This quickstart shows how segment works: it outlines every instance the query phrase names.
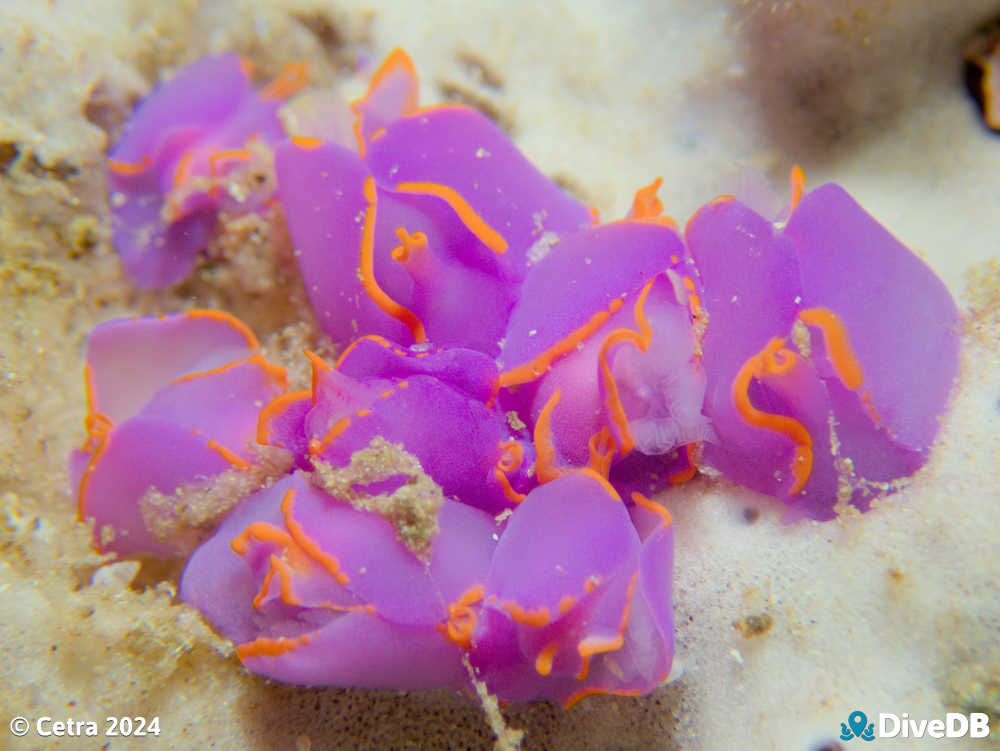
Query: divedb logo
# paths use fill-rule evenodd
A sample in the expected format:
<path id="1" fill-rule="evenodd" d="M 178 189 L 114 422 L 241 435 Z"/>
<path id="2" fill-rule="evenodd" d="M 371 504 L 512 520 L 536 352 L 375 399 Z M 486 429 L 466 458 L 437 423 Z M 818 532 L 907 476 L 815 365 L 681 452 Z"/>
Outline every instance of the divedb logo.
<path id="1" fill-rule="evenodd" d="M 908 712 L 898 715 L 891 713 L 879 713 L 877 723 L 868 721 L 867 714 L 859 710 L 854 710 L 848 717 L 847 722 L 842 722 L 840 739 L 846 741 L 857 739 L 864 741 L 872 741 L 876 738 L 931 738 L 936 739 L 969 737 L 979 739 L 988 738 L 990 734 L 988 714 L 975 712 L 967 714 L 948 712 L 943 719 L 910 719 Z"/>

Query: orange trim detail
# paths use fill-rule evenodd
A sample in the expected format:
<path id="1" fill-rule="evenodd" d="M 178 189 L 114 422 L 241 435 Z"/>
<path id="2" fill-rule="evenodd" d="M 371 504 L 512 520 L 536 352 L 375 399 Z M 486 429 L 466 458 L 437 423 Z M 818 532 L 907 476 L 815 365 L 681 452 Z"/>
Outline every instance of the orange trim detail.
<path id="1" fill-rule="evenodd" d="M 230 542 L 231 549 L 238 555 L 242 556 L 246 554 L 249 549 L 250 540 L 255 539 L 261 542 L 270 543 L 288 548 L 293 545 L 293 540 L 287 532 L 267 522 L 253 522 L 241 533 Z"/>
<path id="2" fill-rule="evenodd" d="M 106 415 L 97 411 L 96 406 L 95 388 L 93 381 L 93 373 L 88 363 L 84 362 L 85 399 L 87 414 L 84 419 L 84 427 L 88 434 L 80 450 L 90 452 L 97 448 L 114 426 L 114 422 Z"/>
<path id="3" fill-rule="evenodd" d="M 501 486 L 503 493 L 512 503 L 519 504 L 527 495 L 516 492 L 505 474 L 514 471 L 520 468 L 523 462 L 524 449 L 521 443 L 515 440 L 500 442 L 499 447 L 503 452 L 494 469 L 494 476 Z"/>
<path id="4" fill-rule="evenodd" d="M 245 78 L 249 80 L 253 75 L 255 69 L 252 61 L 244 56 L 240 55 L 238 59 L 241 70 Z"/>
<path id="5" fill-rule="evenodd" d="M 579 690 L 571 695 L 564 704 L 564 711 L 568 711 L 582 699 L 592 695 L 604 694 L 622 696 L 640 696 L 643 692 L 637 689 L 607 689 L 596 687 L 592 687 Z"/>
<path id="6" fill-rule="evenodd" d="M 247 162 L 252 159 L 252 155 L 248 149 L 229 149 L 212 153 L 209 157 L 209 171 L 211 176 L 216 177 L 221 174 L 221 166 L 223 162 L 230 161 Z"/>
<path id="7" fill-rule="evenodd" d="M 658 177 L 651 184 L 636 191 L 633 201 L 631 210 L 632 218 L 640 220 L 659 217 L 662 213 L 664 207 L 662 203 L 659 199 L 657 193 L 663 182 L 662 177 Z"/>
<path id="8" fill-rule="evenodd" d="M 296 136 L 292 135 L 289 140 L 297 147 L 304 150 L 313 150 L 322 146 L 324 142 L 321 138 L 305 136 Z"/>
<path id="9" fill-rule="evenodd" d="M 514 602 L 506 602 L 501 605 L 501 609 L 505 612 L 515 621 L 522 624 L 540 628 L 546 626 L 551 620 L 549 609 L 543 606 L 533 610 L 524 608 Z"/>
<path id="10" fill-rule="evenodd" d="M 497 464 L 497 468 L 506 473 L 517 470 L 522 465 L 524 453 L 523 445 L 518 441 L 513 440 L 505 442 L 500 442 L 499 448 L 504 452 Z"/>
<path id="11" fill-rule="evenodd" d="M 785 339 L 775 337 L 757 354 L 750 357 L 741 368 L 734 379 L 732 387 L 733 404 L 744 420 L 752 426 L 779 433 L 790 439 L 796 445 L 791 469 L 796 480 L 788 495 L 799 494 L 811 475 L 813 459 L 811 435 L 800 422 L 790 417 L 763 412 L 752 405 L 748 392 L 752 379 L 769 375 L 787 373 L 794 367 L 797 355 L 784 347 Z"/>
<path id="12" fill-rule="evenodd" d="M 455 102 L 446 102 L 431 105 L 419 106 L 404 114 L 400 119 L 411 119 L 424 117 L 428 114 L 443 111 L 449 111 L 471 113 L 476 112 L 475 109 L 467 105 Z M 377 131 L 370 140 L 373 140 L 380 135 Z M 379 130 L 384 131 L 384 128 Z"/>
<path id="13" fill-rule="evenodd" d="M 596 480 L 602 487 L 613 501 L 618 502 L 622 502 L 618 493 L 606 478 L 589 468 L 580 468 L 571 471 L 586 475 L 592 479 Z"/>
<path id="14" fill-rule="evenodd" d="M 88 461 L 87 465 L 79 483 L 78 490 L 78 499 L 77 506 L 79 519 L 82 520 L 86 519 L 87 493 L 90 479 L 100 457 L 109 445 L 110 439 L 110 432 L 98 443 Z"/>
<path id="15" fill-rule="evenodd" d="M 630 616 L 635 587 L 638 575 L 638 570 L 631 577 L 626 594 L 626 603 L 619 624 L 617 637 L 613 639 L 604 639 L 592 637 L 581 640 L 578 644 L 577 650 L 582 659 L 582 666 L 576 677 L 579 681 L 584 681 L 589 670 L 590 658 L 596 654 L 611 652 L 621 649 L 625 641 L 625 634 Z"/>
<path id="16" fill-rule="evenodd" d="M 619 451 L 621 456 L 627 455 L 634 447 L 634 440 L 628 427 L 628 419 L 620 399 L 619 390 L 607 361 L 607 356 L 610 348 L 620 343 L 626 342 L 633 345 L 641 352 L 646 352 L 651 342 L 652 330 L 645 316 L 643 308 L 646 298 L 654 283 L 654 278 L 644 286 L 636 301 L 634 308 L 634 318 L 639 331 L 623 328 L 614 330 L 606 336 L 601 346 L 598 357 L 602 381 L 607 395 L 605 401 L 609 419 L 618 430 L 621 440 Z"/>
<path id="17" fill-rule="evenodd" d="M 177 189 L 181 187 L 186 179 L 190 170 L 195 154 L 194 149 L 187 149 L 182 155 L 177 163 L 171 183 L 173 188 Z"/>
<path id="18" fill-rule="evenodd" d="M 624 305 L 622 298 L 616 297 L 609 302 L 607 310 L 597 312 L 583 325 L 527 363 L 521 365 L 501 373 L 499 380 L 500 387 L 508 387 L 533 381 L 542 375 L 556 359 L 570 352 L 591 336 L 616 312 Z"/>
<path id="19" fill-rule="evenodd" d="M 693 461 L 691 453 L 693 444 L 686 444 L 684 448 L 690 465 L 687 469 L 681 470 L 668 476 L 668 483 L 671 485 L 678 485 L 689 481 L 695 477 L 698 472 L 698 470 Z"/>
<path id="20" fill-rule="evenodd" d="M 251 539 L 280 546 L 282 550 L 281 556 L 272 553 L 269 558 L 269 568 L 259 592 L 253 601 L 254 607 L 260 607 L 266 595 L 275 574 L 279 575 L 281 582 L 281 599 L 288 604 L 297 605 L 301 603 L 292 591 L 292 573 L 289 565 L 298 570 L 308 572 L 311 562 L 317 563 L 324 569 L 343 587 L 349 582 L 347 575 L 341 570 L 337 559 L 319 547 L 305 532 L 291 514 L 295 488 L 286 492 L 280 505 L 284 518 L 285 530 L 264 522 L 253 522 L 238 536 L 231 541 L 230 546 L 235 553 L 242 556 L 248 552 Z"/>
<path id="21" fill-rule="evenodd" d="M 670 527 L 672 524 L 672 517 L 669 511 L 665 507 L 658 503 L 651 500 L 639 492 L 632 492 L 631 499 L 639 506 L 661 517 L 663 527 Z"/>
<path id="22" fill-rule="evenodd" d="M 804 171 L 799 165 L 794 165 L 791 169 L 789 174 L 790 194 L 791 198 L 790 203 L 790 207 L 794 210 L 801 201 L 805 192 L 806 178 Z"/>
<path id="23" fill-rule="evenodd" d="M 706 204 L 701 207 L 690 217 L 686 223 L 684 232 L 685 236 L 689 234 L 691 226 L 697 216 L 708 208 L 718 206 L 730 202 L 734 199 L 732 195 L 725 194 L 721 194 L 712 199 Z"/>
<path id="24" fill-rule="evenodd" d="M 145 155 L 139 162 L 135 163 L 120 161 L 108 158 L 106 162 L 110 171 L 122 176 L 135 176 L 143 173 L 149 169 L 152 165 L 152 159 L 150 155 Z"/>
<path id="25" fill-rule="evenodd" d="M 340 435 L 347 429 L 351 421 L 350 417 L 344 417 L 337 421 L 327 432 L 319 442 L 314 439 L 311 440 L 308 447 L 308 453 L 315 456 L 321 453 Z"/>
<path id="26" fill-rule="evenodd" d="M 220 456 L 231 464 L 236 468 L 242 470 L 247 470 L 251 468 L 251 464 L 229 449 L 213 440 L 208 440 L 207 447 L 213 450 L 220 454 Z"/>
<path id="27" fill-rule="evenodd" d="M 872 401 L 871 394 L 867 391 L 863 391 L 860 395 L 863 406 L 876 427 L 881 427 L 882 420 L 875 407 Z"/>
<path id="28" fill-rule="evenodd" d="M 362 134 L 362 115 L 361 108 L 368 100 L 387 77 L 396 72 L 401 72 L 410 78 L 411 85 L 402 109 L 404 114 L 415 110 L 418 106 L 419 79 L 414 65 L 408 54 L 400 48 L 394 48 L 372 76 L 365 94 L 360 98 L 351 103 L 351 108 L 355 115 L 353 130 L 358 146 L 360 156 L 365 157 L 366 146 Z"/>
<path id="29" fill-rule="evenodd" d="M 288 385 L 287 376 L 287 371 L 282 367 L 271 363 L 261 355 L 254 355 L 247 359 L 263 369 L 279 385 L 282 390 L 286 389 Z"/>
<path id="30" fill-rule="evenodd" d="M 247 364 L 254 364 L 263 370 L 283 388 L 287 385 L 286 372 L 284 368 L 270 364 L 261 354 L 255 354 L 243 359 L 230 362 L 218 367 L 207 370 L 189 373 L 178 377 L 169 383 L 178 384 L 204 377 L 218 375 L 236 367 Z"/>
<path id="31" fill-rule="evenodd" d="M 334 365 L 334 369 L 339 370 L 343 362 L 352 351 L 363 342 L 368 341 L 374 341 L 385 348 L 395 351 L 398 355 L 402 350 L 397 350 L 392 344 L 382 337 L 378 335 L 365 335 L 352 342 L 348 346 L 339 356 Z"/>
<path id="32" fill-rule="evenodd" d="M 379 308 L 408 327 L 416 343 L 422 343 L 427 339 L 423 325 L 415 314 L 394 301 L 382 290 L 374 276 L 374 239 L 376 215 L 376 191 L 374 179 L 370 176 L 365 179 L 363 186 L 363 193 L 368 206 L 365 213 L 360 252 L 360 267 L 361 279 L 364 290 Z"/>
<path id="33" fill-rule="evenodd" d="M 277 555 L 271 554 L 269 558 L 269 568 L 262 583 L 261 588 L 251 603 L 255 609 L 260 607 L 266 597 L 275 573 L 279 574 L 280 582 L 280 599 L 287 604 L 294 605 L 300 605 L 301 601 L 295 596 L 292 590 L 292 575 L 290 569 Z"/>
<path id="34" fill-rule="evenodd" d="M 182 315 L 193 319 L 206 318 L 229 325 L 243 335 L 249 348 L 260 349 L 260 344 L 253 332 L 243 321 L 228 313 L 220 310 L 203 308 L 184 311 Z"/>
<path id="35" fill-rule="evenodd" d="M 514 490 L 509 480 L 502 470 L 494 468 L 494 477 L 499 483 L 505 496 L 514 504 L 520 504 L 527 496 Z"/>
<path id="36" fill-rule="evenodd" d="M 838 316 L 828 308 L 812 308 L 798 312 L 798 316 L 805 324 L 819 328 L 822 333 L 827 355 L 839 379 L 846 388 L 853 390 L 860 388 L 863 382 L 863 371 L 851 346 L 846 328 Z"/>
<path id="37" fill-rule="evenodd" d="M 401 245 L 393 249 L 391 253 L 393 260 L 403 264 L 410 259 L 415 252 L 426 250 L 428 247 L 428 240 L 426 234 L 422 232 L 417 232 L 410 235 L 404 227 L 397 227 L 396 233 L 400 240 Z"/>
<path id="38" fill-rule="evenodd" d="M 95 412 L 89 412 L 84 419 L 84 426 L 88 436 L 80 450 L 86 451 L 90 451 L 93 443 L 100 443 L 115 426 L 112 420 L 103 413 Z"/>
<path id="39" fill-rule="evenodd" d="M 272 431 L 271 427 L 274 420 L 283 412 L 296 403 L 312 398 L 312 391 L 300 391 L 283 394 L 269 402 L 259 414 L 258 418 L 256 440 L 259 445 L 270 445 Z"/>
<path id="40" fill-rule="evenodd" d="M 537 673 L 543 676 L 547 676 L 551 673 L 555 656 L 559 646 L 557 642 L 553 642 L 544 647 L 538 655 L 535 662 L 535 668 Z"/>
<path id="41" fill-rule="evenodd" d="M 287 63 L 274 80 L 259 90 L 258 94 L 262 99 L 277 100 L 283 100 L 293 95 L 307 85 L 309 76 L 309 64 L 307 60 Z"/>
<path id="42" fill-rule="evenodd" d="M 418 82 L 418 74 L 410 56 L 402 49 L 397 47 L 393 49 L 373 75 L 369 87 L 369 93 L 380 85 L 385 77 L 395 72 L 402 72 L 411 78 L 414 85 L 414 89 L 410 96 L 404 104 L 403 111 L 408 112 L 416 109 L 418 105 L 416 86 Z"/>
<path id="43" fill-rule="evenodd" d="M 275 575 L 280 578 L 280 599 L 288 605 L 301 605 L 293 590 L 293 568 L 307 572 L 312 563 L 320 564 L 342 587 L 349 582 L 348 576 L 342 571 L 336 558 L 320 548 L 318 544 L 307 535 L 293 516 L 294 487 L 285 493 L 280 505 L 286 530 L 264 522 L 253 522 L 238 536 L 231 541 L 230 546 L 235 553 L 242 556 L 248 552 L 251 539 L 280 546 L 282 550 L 281 555 L 273 553 L 269 555 L 269 566 L 260 590 L 253 600 L 253 606 L 258 609 L 263 603 Z M 295 638 L 280 637 L 276 639 L 263 637 L 238 647 L 237 652 L 241 659 L 247 657 L 276 656 L 292 650 L 309 642 L 311 635 L 305 634 Z M 374 608 L 371 604 L 345 607 L 327 604 L 321 605 L 335 610 L 356 611 L 374 613 Z"/>
<path id="44" fill-rule="evenodd" d="M 261 637 L 251 642 L 242 644 L 237 647 L 237 654 L 241 661 L 250 658 L 275 657 L 295 650 L 309 643 L 311 639 L 311 634 L 304 634 L 293 638 L 281 637 L 275 638 Z"/>
<path id="45" fill-rule="evenodd" d="M 694 281 L 690 277 L 684 276 L 682 280 L 683 285 L 688 294 L 688 304 L 690 313 L 693 319 L 697 320 L 702 317 L 703 309 L 701 304 L 700 297 L 697 293 Z"/>
<path id="46" fill-rule="evenodd" d="M 396 346 L 379 335 L 365 335 L 352 342 L 340 355 L 332 368 L 339 370 L 343 362 L 352 350 L 365 341 L 372 341 L 389 350 L 398 356 L 407 357 L 414 356 L 407 350 Z M 440 350 L 433 352 L 422 352 L 417 354 L 416 357 L 422 357 L 432 354 L 437 354 Z M 401 381 L 396 386 L 400 388 L 405 388 L 407 384 L 406 381 Z"/>
<path id="47" fill-rule="evenodd" d="M 617 450 L 617 444 L 609 428 L 604 426 L 588 440 L 588 445 L 590 457 L 588 467 L 598 474 L 606 478 L 608 477 L 612 461 Z"/>
<path id="48" fill-rule="evenodd" d="M 259 609 L 269 588 L 275 572 L 274 562 L 278 560 L 276 556 L 272 555 L 269 558 L 269 566 L 263 580 L 259 591 L 252 601 L 252 605 L 255 609 Z"/>
<path id="49" fill-rule="evenodd" d="M 558 604 L 557 611 L 560 616 L 564 615 L 572 609 L 576 603 L 577 598 L 571 595 L 564 595 L 560 600 Z"/>
<path id="50" fill-rule="evenodd" d="M 448 605 L 448 620 L 444 623 L 438 624 L 438 629 L 447 640 L 465 649 L 470 648 L 477 621 L 477 614 L 470 606 L 481 601 L 485 593 L 485 588 L 481 583 L 466 590 L 457 601 Z"/>
<path id="51" fill-rule="evenodd" d="M 543 407 L 537 419 L 533 433 L 533 437 L 536 453 L 536 475 L 540 483 L 546 483 L 566 473 L 566 469 L 556 466 L 556 452 L 553 441 L 551 427 L 551 416 L 561 397 L 561 389 L 557 388 L 550 397 Z"/>
<path id="52" fill-rule="evenodd" d="M 285 525 L 296 545 L 313 560 L 319 564 L 342 586 L 346 586 L 350 578 L 341 570 L 338 559 L 334 556 L 321 549 L 319 545 L 307 535 L 302 527 L 292 516 L 292 506 L 296 489 L 292 488 L 287 491 L 283 498 L 281 505 L 281 510 L 284 516 Z"/>
<path id="53" fill-rule="evenodd" d="M 88 413 L 92 413 L 96 411 L 95 389 L 93 382 L 93 372 L 88 362 L 84 362 L 84 372 L 85 392 L 86 406 Z"/>
<path id="54" fill-rule="evenodd" d="M 324 372 L 328 372 L 334 369 L 332 366 L 317 354 L 308 349 L 303 349 L 303 353 L 309 360 L 311 364 L 311 385 L 314 404 L 316 400 L 316 391 L 320 375 Z"/>
<path id="55" fill-rule="evenodd" d="M 459 218 L 473 234 L 491 250 L 498 255 L 506 252 L 508 248 L 507 240 L 484 221 L 458 192 L 449 186 L 432 182 L 404 182 L 396 185 L 395 190 L 404 193 L 435 196 L 445 201 L 455 212 Z"/>
<path id="56" fill-rule="evenodd" d="M 669 227 L 674 230 L 678 230 L 678 224 L 672 217 L 663 215 L 663 205 L 656 194 L 663 182 L 663 178 L 657 178 L 653 183 L 636 191 L 632 204 L 630 220 L 658 224 Z"/>

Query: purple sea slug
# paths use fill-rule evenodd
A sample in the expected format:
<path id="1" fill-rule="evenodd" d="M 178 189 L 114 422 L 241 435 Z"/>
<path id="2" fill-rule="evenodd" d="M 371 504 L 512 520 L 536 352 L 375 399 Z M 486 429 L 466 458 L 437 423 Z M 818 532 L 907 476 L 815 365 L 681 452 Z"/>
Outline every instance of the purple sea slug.
<path id="1" fill-rule="evenodd" d="M 590 693 L 644 693 L 663 682 L 673 657 L 670 597 L 672 534 L 668 512 L 636 493 L 629 509 L 604 477 L 589 469 L 571 470 L 538 487 L 533 446 L 495 406 L 500 373 L 494 360 L 474 350 L 418 347 L 406 351 L 375 336 L 357 340 L 332 367 L 311 353 L 314 383 L 307 392 L 283 392 L 284 373 L 263 361 L 251 332 L 225 314 L 195 311 L 170 317 L 111 321 L 94 330 L 88 343 L 88 386 L 91 404 L 88 445 L 73 458 L 82 517 L 95 519 L 103 548 L 121 555 L 187 555 L 186 538 L 169 536 L 192 522 L 185 507 L 207 493 L 222 474 L 248 475 L 260 458 L 251 444 L 290 454 L 290 461 L 228 488 L 237 497 L 215 515 L 195 519 L 202 538 L 224 516 L 214 533 L 190 555 L 181 582 L 180 594 L 238 646 L 239 656 L 252 671 L 288 682 L 416 689 L 470 687 L 474 676 L 503 699 L 554 698 L 569 704 Z"/>
<path id="2" fill-rule="evenodd" d="M 473 350 L 455 348 L 404 350 L 375 335 L 357 340 L 340 358 L 335 368 L 313 355 L 313 389 L 281 396 L 261 412 L 257 442 L 291 451 L 298 466 L 303 469 L 346 467 L 353 456 L 377 438 L 397 445 L 417 458 L 424 472 L 440 486 L 444 494 L 495 515 L 514 506 L 534 485 L 534 449 L 523 430 L 512 429 L 504 415 L 494 405 L 497 386 L 497 366 L 489 357 Z"/>
<path id="3" fill-rule="evenodd" d="M 316 487 L 299 471 L 248 498 L 222 524 L 215 535 L 192 555 L 181 579 L 180 596 L 197 608 L 223 634 L 237 643 L 240 660 L 252 671 L 284 682 L 405 689 L 460 688 L 469 680 L 462 664 L 461 635 L 476 616 L 470 606 L 487 576 L 497 527 L 491 515 L 440 496 L 433 516 L 437 532 L 420 556 L 406 546 L 388 519 Z"/>
<path id="4" fill-rule="evenodd" d="M 570 707 L 582 697 L 595 693 L 644 694 L 663 684 L 670 670 L 673 655 L 672 590 L 673 533 L 670 515 L 663 507 L 635 492 L 628 508 L 608 482 L 590 469 L 570 471 L 532 491 L 513 513 L 497 543 L 484 592 L 484 604 L 472 640 L 471 662 L 486 682 L 503 699 L 520 701 L 551 697 Z"/>
<path id="5" fill-rule="evenodd" d="M 639 454 L 628 463 L 632 471 L 612 475 L 648 493 L 687 476 L 690 464 L 687 446 L 715 434 L 701 410 L 706 378 L 696 354 L 693 324 L 699 306 L 692 263 L 674 226 L 656 216 L 607 223 L 578 233 L 561 242 L 528 271 L 509 321 L 502 349 L 501 403 L 516 409 L 536 431 L 536 439 L 546 450 L 539 450 L 539 479 L 550 479 L 570 467 L 588 466 L 605 475 L 635 450 Z"/>
<path id="6" fill-rule="evenodd" d="M 180 594 L 239 646 L 240 659 L 252 670 L 283 681 L 392 688 L 462 687 L 470 681 L 461 659 L 464 650 L 490 689 L 505 699 L 555 698 L 568 703 L 594 692 L 642 693 L 663 682 L 671 662 L 670 567 L 672 563 L 669 514 L 643 497 L 631 513 L 605 478 L 590 470 L 577 470 L 532 491 L 533 448 L 491 407 L 498 385 L 498 368 L 488 356 L 466 349 L 401 349 L 373 335 L 356 341 L 332 368 L 313 355 L 313 389 L 280 396 L 261 412 L 258 441 L 293 452 L 298 471 L 245 500 L 187 563 Z M 350 655 L 332 645 L 355 643 Z M 503 523 L 491 516 L 503 510 L 511 516 Z"/>
<path id="7" fill-rule="evenodd" d="M 441 498 L 434 509 L 434 535 L 418 552 L 401 535 L 400 520 L 319 487 L 300 471 L 247 498 L 190 559 L 182 578 L 180 594 L 238 646 L 238 656 L 251 671 L 285 682 L 401 689 L 466 688 L 475 675 L 503 700 L 555 698 L 569 705 L 592 693 L 640 694 L 661 684 L 669 671 L 673 647 L 671 607 L 672 535 L 669 513 L 641 496 L 631 515 L 607 481 L 584 469 L 533 490 L 504 524 L 460 502 Z"/>
<path id="8" fill-rule="evenodd" d="M 281 98 L 296 86 L 301 69 L 260 92 L 251 91 L 245 67 L 236 56 L 211 57 L 184 70 L 143 104 L 108 163 L 117 205 L 114 241 L 140 286 L 168 284 L 187 273 L 219 210 L 228 209 L 219 180 L 249 152 L 274 161 L 277 192 L 318 325 L 343 350 L 333 366 L 312 353 L 311 388 L 288 392 L 283 370 L 266 363 L 251 331 L 226 314 L 208 311 L 102 323 L 87 342 L 88 439 L 70 461 L 82 519 L 94 519 L 97 546 L 122 556 L 188 557 L 179 593 L 228 638 L 249 670 L 285 682 L 404 689 L 470 689 L 480 681 L 503 700 L 555 699 L 569 706 L 591 693 L 642 694 L 663 684 L 674 656 L 671 599 L 673 531 L 669 512 L 647 497 L 707 469 L 786 504 L 786 519 L 829 519 L 851 507 L 863 511 L 925 463 L 957 372 L 960 315 L 943 282 L 836 184 L 806 192 L 802 170 L 793 169 L 791 206 L 773 218 L 724 195 L 699 210 L 682 231 L 663 211 L 655 182 L 637 192 L 628 218 L 604 223 L 535 168 L 494 124 L 473 109 L 453 105 L 419 108 L 415 69 L 397 49 L 376 72 L 365 96 L 352 104 L 354 142 L 341 121 L 313 130 L 329 137 L 284 136 L 275 114 Z M 275 197 L 265 188 L 240 205 L 250 210 Z"/>
<path id="9" fill-rule="evenodd" d="M 439 346 L 470 347 L 496 357 L 508 317 L 532 258 L 560 238 L 592 223 L 590 212 L 537 170 L 493 123 L 476 110 L 454 104 L 417 109 L 415 72 L 405 54 L 397 50 L 376 74 L 366 97 L 355 103 L 357 144 L 355 149 L 314 138 L 293 138 L 277 146 L 275 157 L 278 188 L 301 271 L 320 326 L 335 342 L 347 343 L 360 335 L 375 334 L 405 345 L 427 341 Z"/>
<path id="10" fill-rule="evenodd" d="M 235 190 L 237 173 L 267 175 L 272 157 L 271 147 L 285 135 L 277 113 L 285 99 L 305 84 L 306 64 L 291 64 L 273 83 L 255 91 L 250 82 L 250 62 L 232 53 L 203 59 L 183 68 L 146 98 L 125 126 L 125 133 L 109 154 L 107 163 L 112 220 L 112 239 L 127 274 L 140 289 L 160 288 L 178 282 L 190 273 L 198 253 L 208 243 L 218 212 L 245 213 L 259 208 L 273 196 L 274 185 L 248 180 L 251 188 Z"/>
<path id="11" fill-rule="evenodd" d="M 733 199 L 718 199 L 700 210 L 687 225 L 686 241 L 702 278 L 708 323 L 700 348 L 708 383 L 704 409 L 717 435 L 705 443 L 703 461 L 743 485 L 787 501 L 790 518 L 830 519 L 849 504 L 866 511 L 874 497 L 893 491 L 895 481 L 911 474 L 925 463 L 957 372 L 961 317 L 948 291 L 930 269 L 863 210 L 841 187 L 828 183 L 796 200 L 783 230 Z"/>
<path id="12" fill-rule="evenodd" d="M 87 441 L 70 459 L 71 482 L 76 489 L 80 519 L 94 519 L 95 542 L 99 548 L 122 556 L 143 555 L 170 557 L 189 551 L 180 537 L 174 537 L 177 507 L 182 497 L 210 493 L 213 481 L 220 481 L 220 492 L 225 492 L 228 484 L 221 481 L 229 472 L 246 475 L 259 460 L 250 447 L 261 407 L 286 389 L 284 370 L 267 362 L 260 353 L 258 341 L 246 326 L 226 313 L 198 309 L 170 316 L 113 320 L 100 325 L 89 335 L 85 370 L 88 396 Z M 240 499 L 229 497 L 229 507 Z"/>
<path id="13" fill-rule="evenodd" d="M 355 104 L 357 149 L 312 138 L 293 138 L 276 148 L 279 191 L 302 272 L 321 326 L 335 341 L 348 342 L 360 334 L 375 333 L 395 342 L 467 347 L 501 358 L 501 403 L 517 412 L 534 430 L 544 412 L 542 431 L 552 434 L 553 461 L 541 465 L 541 479 L 551 479 L 560 467 L 602 466 L 627 455 L 638 440 L 642 451 L 663 458 L 649 462 L 647 476 L 684 477 L 691 468 L 687 447 L 712 432 L 700 410 L 705 378 L 693 356 L 690 304 L 696 275 L 674 224 L 644 205 L 655 202 L 655 190 L 640 191 L 631 220 L 593 228 L 594 214 L 537 171 L 498 128 L 476 111 L 454 105 L 416 109 L 416 77 L 408 58 L 397 50 L 376 74 L 365 98 Z M 658 335 L 643 338 L 650 319 Z M 551 399 L 563 401 L 557 410 L 544 408 Z M 366 114 L 379 101 L 378 119 Z M 629 263 L 622 263 L 621 249 L 628 247 Z M 567 356 L 578 345 L 585 351 Z"/>

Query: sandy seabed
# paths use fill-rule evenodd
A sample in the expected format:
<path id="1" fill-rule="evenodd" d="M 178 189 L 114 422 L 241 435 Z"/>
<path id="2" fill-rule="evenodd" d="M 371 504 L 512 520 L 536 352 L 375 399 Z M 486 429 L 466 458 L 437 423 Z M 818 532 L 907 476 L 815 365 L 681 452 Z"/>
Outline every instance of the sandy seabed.
<path id="1" fill-rule="evenodd" d="M 138 293 L 123 279 L 109 238 L 103 155 L 136 101 L 169 72 L 209 52 L 236 50 L 253 60 L 263 81 L 291 60 L 309 59 L 314 86 L 337 86 L 350 98 L 365 85 L 359 67 L 402 45 L 421 71 L 423 101 L 457 99 L 479 107 L 501 124 L 539 168 L 609 217 L 624 214 L 634 190 L 662 174 L 666 211 L 682 221 L 703 202 L 756 174 L 782 183 L 791 164 L 803 164 L 812 186 L 835 179 L 940 274 L 967 312 L 961 378 L 931 461 L 905 489 L 863 517 L 786 526 L 765 498 L 703 477 L 660 497 L 676 518 L 676 680 L 645 698 L 592 697 L 568 713 L 546 702 L 504 709 L 507 724 L 525 730 L 522 749 L 764 749 L 813 751 L 834 740 L 853 709 L 935 719 L 948 711 L 991 711 L 995 733 L 988 741 L 896 741 L 904 748 L 996 748 L 1000 729 L 1000 138 L 986 131 L 961 83 L 961 45 L 973 29 L 999 10 L 995 1 L 657 2 L 384 2 L 248 1 L 8 0 L 0 6 L 0 653 L 0 715 L 103 721 L 106 715 L 160 717 L 160 736 L 146 739 L 13 738 L 0 726 L 0 748 L 488 749 L 495 739 L 480 707 L 451 694 L 297 688 L 272 684 L 246 673 L 226 643 L 174 598 L 176 570 L 130 562 L 107 565 L 90 549 L 67 486 L 66 457 L 83 436 L 82 351 L 88 330 L 107 318 L 209 306 L 233 311 L 260 334 L 270 356 L 293 365 L 296 346 L 317 343 L 296 282 L 268 250 L 276 240 L 262 227 L 230 227 L 215 262 L 182 285 L 161 293 Z"/>

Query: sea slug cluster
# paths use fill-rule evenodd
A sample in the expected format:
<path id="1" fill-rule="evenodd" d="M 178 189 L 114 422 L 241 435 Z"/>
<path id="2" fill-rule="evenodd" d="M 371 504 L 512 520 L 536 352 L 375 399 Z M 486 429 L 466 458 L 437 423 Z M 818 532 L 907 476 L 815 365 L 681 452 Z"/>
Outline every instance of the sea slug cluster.
<path id="1" fill-rule="evenodd" d="M 418 107 L 416 72 L 399 49 L 376 71 L 366 95 L 353 104 L 353 134 L 334 121 L 313 129 L 328 136 L 287 134 L 277 111 L 305 83 L 303 66 L 291 66 L 275 83 L 254 91 L 247 64 L 231 54 L 205 59 L 179 72 L 140 105 L 108 160 L 114 240 L 127 273 L 141 288 L 168 285 L 190 273 L 221 211 L 253 212 L 279 200 L 317 322 L 342 353 L 334 364 L 310 352 L 312 388 L 290 392 L 283 368 L 267 362 L 252 331 L 225 312 L 201 310 L 101 324 L 87 346 L 88 438 L 69 463 L 82 519 L 93 519 L 96 546 L 120 556 L 186 557 L 179 595 L 233 643 L 243 664 L 254 673 L 295 684 L 462 690 L 480 681 L 502 700 L 554 699 L 568 705 L 592 693 L 643 694 L 662 684 L 671 669 L 673 533 L 670 513 L 649 497 L 708 470 L 785 503 L 787 519 L 830 519 L 850 508 L 865 511 L 926 461 L 957 372 L 960 313 L 935 274 L 835 184 L 805 192 L 802 170 L 792 169 L 792 199 L 780 216 L 765 216 L 730 196 L 719 196 L 697 212 L 682 230 L 656 199 L 660 180 L 637 192 L 628 218 L 605 222 L 536 169 L 486 116 L 461 105 Z M 262 164 L 275 178 L 233 190 L 233 171 Z"/>

